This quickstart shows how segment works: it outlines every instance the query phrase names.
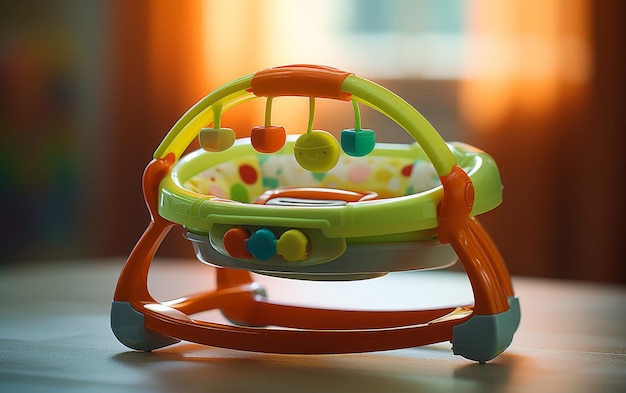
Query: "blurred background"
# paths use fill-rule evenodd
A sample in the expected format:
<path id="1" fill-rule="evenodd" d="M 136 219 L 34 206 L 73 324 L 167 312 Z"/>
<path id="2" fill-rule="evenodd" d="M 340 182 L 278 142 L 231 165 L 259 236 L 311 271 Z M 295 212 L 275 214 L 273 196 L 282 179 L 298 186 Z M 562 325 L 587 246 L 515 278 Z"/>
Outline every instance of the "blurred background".
<path id="1" fill-rule="evenodd" d="M 23 0 L 4 4 L 0 17 L 0 186 L 3 230 L 0 245 L 0 260 L 4 264 L 127 256 L 149 221 L 141 190 L 141 173 L 172 124 L 201 97 L 230 80 L 266 67 L 294 63 L 324 64 L 351 71 L 386 86 L 417 107 L 447 140 L 460 140 L 481 148 L 496 157 L 505 186 L 504 204 L 481 219 L 499 245 L 513 275 L 626 283 L 624 221 L 624 71 L 625 3 L 620 0 L 297 0 L 215 0 L 197 1 L 137 0 L 71 0 L 45 1 Z M 332 106 L 319 102 L 315 127 L 336 132 L 351 125 L 351 113 L 338 113 Z M 262 107 L 251 105 L 244 110 L 225 116 L 223 123 L 242 134 L 262 121 Z M 302 132 L 306 106 L 288 103 L 274 115 L 292 132 Z M 159 255 L 194 258 L 191 247 L 176 233 L 168 237 Z M 385 141 L 408 142 L 408 136 L 392 130 L 378 138 Z M 363 127 L 380 129 L 378 116 L 364 111 Z"/>

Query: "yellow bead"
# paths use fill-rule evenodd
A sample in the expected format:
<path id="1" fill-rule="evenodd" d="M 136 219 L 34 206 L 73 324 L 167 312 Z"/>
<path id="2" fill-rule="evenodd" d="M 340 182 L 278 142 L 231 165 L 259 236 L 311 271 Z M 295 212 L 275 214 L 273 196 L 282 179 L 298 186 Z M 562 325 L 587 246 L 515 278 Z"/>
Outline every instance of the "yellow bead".
<path id="1" fill-rule="evenodd" d="M 307 236 L 299 230 L 291 229 L 282 234 L 276 243 L 277 253 L 288 261 L 297 261 L 306 259 L 308 251 L 308 246 L 309 242 Z"/>
<path id="2" fill-rule="evenodd" d="M 338 142 L 330 133 L 319 130 L 314 131 L 300 135 L 296 141 L 294 147 L 294 155 L 296 160 L 302 168 L 312 172 L 326 172 L 332 169 L 338 162 L 340 154 L 340 150 Z"/>

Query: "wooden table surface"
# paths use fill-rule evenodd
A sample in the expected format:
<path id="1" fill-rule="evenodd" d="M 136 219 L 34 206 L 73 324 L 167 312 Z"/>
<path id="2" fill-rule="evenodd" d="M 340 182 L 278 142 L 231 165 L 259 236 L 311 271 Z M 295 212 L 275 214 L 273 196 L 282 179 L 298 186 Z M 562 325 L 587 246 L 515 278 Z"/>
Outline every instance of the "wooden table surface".
<path id="1" fill-rule="evenodd" d="M 510 348 L 491 362 L 481 365 L 453 355 L 448 342 L 416 348 L 361 354 L 333 355 L 281 355 L 254 353 L 182 343 L 150 353 L 135 352 L 119 344 L 109 329 L 109 309 L 115 285 L 123 259 L 4 265 L 0 271 L 0 392 L 246 392 L 414 392 L 425 391 L 448 392 L 626 392 L 626 287 L 515 277 L 514 284 L 522 307 L 522 322 Z M 444 271 L 389 274 L 379 279 L 345 283 L 315 283 L 259 277 L 270 296 L 294 303 L 348 308 L 401 309 L 465 304 L 472 299 L 468 281 L 463 273 Z M 196 261 L 160 259 L 154 262 L 150 277 L 150 289 L 156 297 L 169 298 L 213 285 L 213 269 Z"/>

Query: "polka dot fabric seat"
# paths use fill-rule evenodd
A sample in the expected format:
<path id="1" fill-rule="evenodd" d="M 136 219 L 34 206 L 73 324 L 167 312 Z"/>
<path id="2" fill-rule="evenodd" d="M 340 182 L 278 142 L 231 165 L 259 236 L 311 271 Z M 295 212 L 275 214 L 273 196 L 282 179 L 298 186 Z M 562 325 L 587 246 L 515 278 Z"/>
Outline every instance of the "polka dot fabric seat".
<path id="1" fill-rule="evenodd" d="M 253 202 L 256 197 L 261 194 L 264 190 L 263 184 L 264 182 L 258 155 L 253 154 L 210 167 L 189 179 L 182 185 L 188 190 L 202 194 L 211 195 L 218 197 L 246 203 Z"/>
<path id="2" fill-rule="evenodd" d="M 292 154 L 252 154 L 210 167 L 186 181 L 183 186 L 191 191 L 247 203 L 251 203 L 266 190 L 283 187 L 320 187 L 367 192 L 375 192 L 379 198 L 389 198 L 418 193 L 438 186 L 440 182 L 431 163 L 425 160 L 405 157 L 393 157 L 375 156 L 359 157 L 341 156 L 339 165 L 327 172 L 310 172 L 303 169 L 296 163 Z"/>

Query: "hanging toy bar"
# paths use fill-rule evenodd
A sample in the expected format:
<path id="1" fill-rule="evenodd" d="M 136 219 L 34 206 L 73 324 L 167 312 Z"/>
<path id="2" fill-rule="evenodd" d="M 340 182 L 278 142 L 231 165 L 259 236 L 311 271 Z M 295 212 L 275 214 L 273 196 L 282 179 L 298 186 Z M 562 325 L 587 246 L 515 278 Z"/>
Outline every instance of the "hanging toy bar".
<path id="1" fill-rule="evenodd" d="M 496 207 L 501 202 L 502 188 L 497 168 L 490 155 L 463 143 L 445 143 L 430 123 L 412 106 L 385 88 L 353 74 L 328 67 L 308 65 L 295 65 L 267 69 L 235 80 L 210 93 L 181 117 L 158 147 L 143 176 L 144 197 L 151 215 L 150 223 L 132 251 L 119 278 L 111 311 L 111 327 L 118 340 L 129 348 L 150 351 L 184 340 L 206 345 L 259 352 L 308 354 L 364 352 L 413 347 L 450 340 L 454 354 L 483 363 L 492 359 L 509 346 L 520 321 L 520 307 L 501 253 L 475 217 Z M 459 259 L 470 281 L 475 304 L 441 309 L 401 311 L 365 311 L 326 309 L 282 304 L 270 300 L 250 272 L 289 279 L 323 281 L 365 280 L 394 272 L 448 267 Z M 148 273 L 153 259 L 166 234 L 174 225 L 182 225 L 200 261 L 216 268 L 216 289 L 164 302 L 155 300 L 148 290 Z M 351 101 L 354 112 L 354 128 L 341 131 L 340 142 L 329 132 L 313 129 L 316 98 Z M 287 136 L 285 129 L 270 122 L 275 97 L 296 96 L 309 98 L 309 121 L 305 134 Z M 264 125 L 252 128 L 249 138 L 237 139 L 233 129 L 221 127 L 221 113 L 245 101 L 258 98 L 266 98 Z M 377 143 L 374 130 L 361 129 L 360 104 L 370 107 L 389 117 L 414 138 L 413 145 Z M 232 325 L 194 318 L 197 313 L 219 309 Z M 182 155 L 196 137 L 202 149 Z"/>

